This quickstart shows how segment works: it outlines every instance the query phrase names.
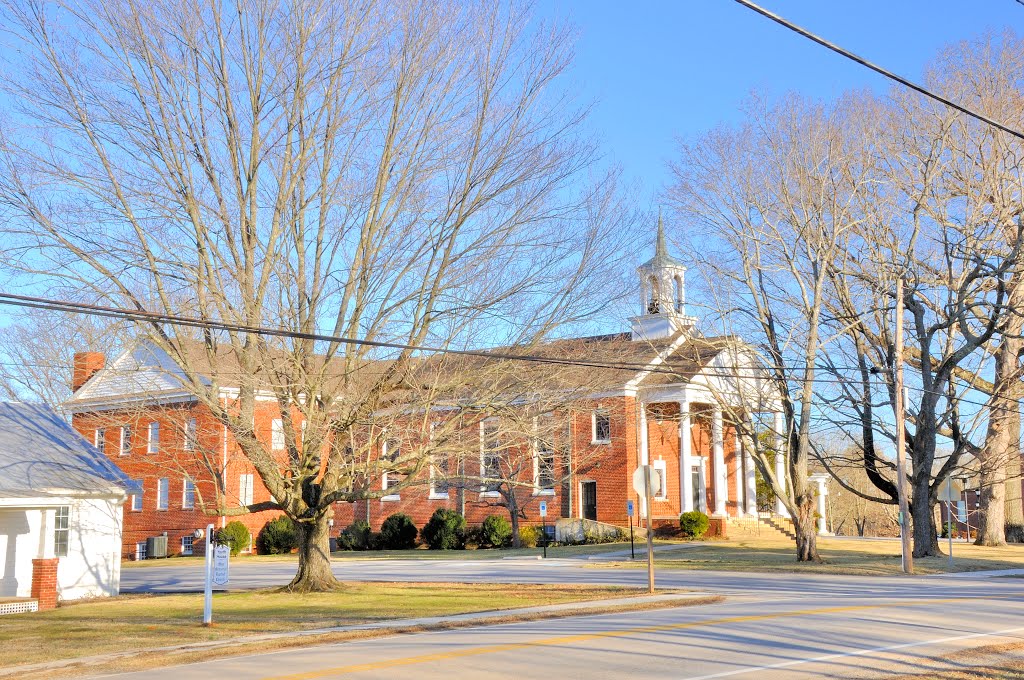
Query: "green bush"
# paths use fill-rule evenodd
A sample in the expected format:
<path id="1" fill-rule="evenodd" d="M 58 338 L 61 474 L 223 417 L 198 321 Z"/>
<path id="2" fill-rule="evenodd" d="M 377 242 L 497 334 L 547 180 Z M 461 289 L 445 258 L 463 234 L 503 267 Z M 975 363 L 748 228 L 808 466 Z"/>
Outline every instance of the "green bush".
<path id="1" fill-rule="evenodd" d="M 222 529 L 217 534 L 219 540 L 230 547 L 231 555 L 236 556 L 244 549 L 248 548 L 251 542 L 251 535 L 248 529 L 242 522 L 236 520 L 229 523 Z"/>
<path id="2" fill-rule="evenodd" d="M 395 513 L 386 518 L 381 526 L 380 537 L 381 548 L 389 550 L 401 550 L 415 548 L 418 530 L 409 516 L 403 513 Z"/>
<path id="3" fill-rule="evenodd" d="M 489 515 L 485 519 L 481 526 L 481 534 L 482 544 L 491 547 L 502 547 L 508 544 L 511 539 L 512 533 L 512 529 L 509 520 L 500 515 Z"/>
<path id="4" fill-rule="evenodd" d="M 519 530 L 520 542 L 523 547 L 533 548 L 543 544 L 543 531 L 541 527 L 535 526 L 522 526 Z"/>
<path id="5" fill-rule="evenodd" d="M 465 533 L 466 525 L 465 518 L 456 511 L 444 508 L 437 508 L 421 531 L 421 538 L 430 549 L 441 550 L 450 550 L 463 549 L 465 545 Z"/>
<path id="6" fill-rule="evenodd" d="M 704 513 L 697 511 L 690 511 L 680 515 L 679 521 L 681 532 L 684 537 L 698 539 L 704 536 L 707 532 L 710 526 L 709 517 Z"/>
<path id="7" fill-rule="evenodd" d="M 339 550 L 363 551 L 370 549 L 370 525 L 364 520 L 356 520 L 339 534 L 337 545 Z"/>
<path id="8" fill-rule="evenodd" d="M 481 547 L 483 543 L 481 528 L 478 524 L 474 526 L 467 526 L 464 533 L 465 546 Z"/>
<path id="9" fill-rule="evenodd" d="M 259 554 L 285 554 L 289 553 L 298 546 L 298 532 L 294 522 L 286 516 L 282 515 L 266 524 L 260 532 L 256 542 Z"/>

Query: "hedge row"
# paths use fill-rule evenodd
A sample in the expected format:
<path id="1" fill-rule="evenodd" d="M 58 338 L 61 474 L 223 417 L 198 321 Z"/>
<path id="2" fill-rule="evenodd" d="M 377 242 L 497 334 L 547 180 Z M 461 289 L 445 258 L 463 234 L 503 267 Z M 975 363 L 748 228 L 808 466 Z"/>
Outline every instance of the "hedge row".
<path id="1" fill-rule="evenodd" d="M 339 550 L 397 550 L 415 548 L 418 539 L 430 549 L 447 550 L 464 549 L 468 542 L 482 548 L 500 548 L 512 545 L 512 528 L 508 519 L 500 515 L 489 515 L 480 527 L 467 527 L 465 518 L 454 510 L 439 508 L 433 514 L 426 524 L 418 531 L 410 517 L 403 513 L 395 513 L 384 520 L 380 532 L 372 532 L 366 520 L 358 520 L 342 531 L 338 537 L 337 546 Z M 538 527 L 525 526 L 520 529 L 520 542 L 525 547 L 535 547 L 541 539 L 542 530 Z"/>

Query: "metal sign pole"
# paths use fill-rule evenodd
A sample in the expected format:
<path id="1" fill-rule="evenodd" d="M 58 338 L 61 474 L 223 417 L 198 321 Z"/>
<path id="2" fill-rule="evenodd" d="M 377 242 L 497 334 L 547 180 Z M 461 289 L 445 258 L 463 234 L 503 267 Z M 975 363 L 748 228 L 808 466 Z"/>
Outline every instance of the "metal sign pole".
<path id="1" fill-rule="evenodd" d="M 654 593 L 654 575 L 653 552 L 652 500 L 651 481 L 651 465 L 644 466 L 645 488 L 647 523 L 647 541 L 648 563 L 648 593 Z"/>
<path id="2" fill-rule="evenodd" d="M 631 559 L 635 561 L 635 548 L 634 537 L 633 522 L 632 520 L 634 512 L 634 505 L 632 500 L 627 500 L 627 514 L 629 519 L 631 550 Z"/>
<path id="3" fill-rule="evenodd" d="M 203 623 L 206 627 L 212 625 L 212 595 L 213 549 L 213 539 L 214 523 L 207 526 L 205 538 L 205 582 L 204 605 Z"/>

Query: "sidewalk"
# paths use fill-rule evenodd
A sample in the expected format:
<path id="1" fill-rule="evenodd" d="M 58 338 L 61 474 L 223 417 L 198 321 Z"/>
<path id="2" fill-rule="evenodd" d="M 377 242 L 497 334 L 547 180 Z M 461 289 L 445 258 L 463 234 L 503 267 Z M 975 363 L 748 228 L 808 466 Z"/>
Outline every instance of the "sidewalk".
<path id="1" fill-rule="evenodd" d="M 525 619 L 553 618 L 561 615 L 570 616 L 585 615 L 590 611 L 601 613 L 605 610 L 635 606 L 679 603 L 713 597 L 712 593 L 689 592 L 648 595 L 576 602 L 512 609 L 483 611 L 456 615 L 393 620 L 326 628 L 229 638 L 213 641 L 142 649 L 4 668 L 0 668 L 0 677 L 4 678 L 29 673 L 81 666 L 86 667 L 122 658 L 147 654 L 200 652 L 226 647 L 350 632 L 373 631 L 396 634 L 408 630 L 430 630 L 511 622 L 506 619 Z"/>
<path id="2" fill-rule="evenodd" d="M 583 560 L 629 560 L 631 556 L 631 550 L 626 549 L 624 550 L 618 550 L 613 552 L 574 556 L 560 559 Z M 653 549 L 655 553 L 701 546 L 707 545 L 707 543 L 702 541 L 691 541 L 693 542 L 654 545 Z M 635 547 L 636 560 L 646 559 L 646 541 L 637 541 Z"/>

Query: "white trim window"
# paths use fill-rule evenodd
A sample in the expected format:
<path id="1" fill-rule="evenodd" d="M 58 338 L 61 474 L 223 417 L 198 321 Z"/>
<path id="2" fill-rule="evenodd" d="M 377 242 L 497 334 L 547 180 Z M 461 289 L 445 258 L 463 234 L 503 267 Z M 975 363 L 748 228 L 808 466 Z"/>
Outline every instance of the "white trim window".
<path id="1" fill-rule="evenodd" d="M 159 452 L 160 428 L 159 422 L 154 421 L 149 423 L 148 427 L 147 446 L 147 453 L 153 454 Z"/>
<path id="2" fill-rule="evenodd" d="M 138 486 L 140 493 L 131 495 L 131 510 L 134 512 L 139 512 L 143 510 L 143 482 L 139 480 Z"/>
<path id="3" fill-rule="evenodd" d="M 652 497 L 656 500 L 665 500 L 668 498 L 667 487 L 668 478 L 667 473 L 666 461 L 662 459 L 653 461 L 652 465 L 654 474 L 660 477 L 660 487 L 658 492 Z"/>
<path id="4" fill-rule="evenodd" d="M 132 446 L 132 431 L 131 426 L 126 424 L 126 425 L 121 426 L 120 430 L 119 453 L 120 456 L 126 456 L 130 455 Z"/>
<path id="5" fill-rule="evenodd" d="M 94 435 L 94 445 L 101 453 L 105 452 L 105 432 L 104 428 L 96 428 Z"/>
<path id="6" fill-rule="evenodd" d="M 157 499 L 157 510 L 167 510 L 169 506 L 169 478 L 158 478 Z"/>
<path id="7" fill-rule="evenodd" d="M 285 433 L 282 419 L 274 419 L 271 423 L 271 448 L 275 451 L 280 451 L 286 449 L 285 438 Z"/>
<path id="8" fill-rule="evenodd" d="M 540 495 L 555 495 L 555 450 L 548 438 L 536 438 L 534 442 L 533 471 L 534 493 Z"/>
<path id="9" fill-rule="evenodd" d="M 430 475 L 429 500 L 444 500 L 449 498 L 450 481 L 449 480 L 449 457 L 445 454 L 436 454 L 431 456 Z"/>
<path id="10" fill-rule="evenodd" d="M 183 442 L 183 447 L 185 451 L 195 451 L 198 447 L 197 424 L 197 419 L 193 417 L 188 419 L 185 424 Z"/>
<path id="11" fill-rule="evenodd" d="M 195 485 L 192 479 L 186 478 L 183 481 L 182 504 L 182 509 L 194 509 L 195 505 Z"/>
<path id="12" fill-rule="evenodd" d="M 66 557 L 68 554 L 70 530 L 70 506 L 59 506 L 55 512 L 54 535 L 54 557 Z"/>
<path id="13" fill-rule="evenodd" d="M 610 415 L 606 410 L 600 409 L 592 411 L 592 443 L 597 444 L 609 444 L 611 441 L 611 420 Z"/>
<path id="14" fill-rule="evenodd" d="M 193 555 L 194 541 L 194 536 L 190 534 L 186 534 L 181 537 L 181 555 Z"/>
<path id="15" fill-rule="evenodd" d="M 248 506 L 253 504 L 254 479 L 254 475 L 250 473 L 248 474 L 241 474 L 239 478 L 239 501 L 241 506 Z"/>
<path id="16" fill-rule="evenodd" d="M 496 418 L 490 418 L 480 423 L 480 471 L 481 481 L 480 492 L 482 496 L 496 497 L 500 495 L 499 491 L 501 483 L 501 453 L 499 429 L 500 421 Z"/>
<path id="17" fill-rule="evenodd" d="M 385 467 L 381 478 L 382 490 L 386 491 L 393 488 L 400 482 L 401 476 L 390 468 L 390 464 L 396 463 L 401 458 L 401 443 L 393 439 L 383 441 L 381 459 Z M 396 501 L 400 500 L 400 493 L 394 493 L 382 496 L 381 501 Z"/>

